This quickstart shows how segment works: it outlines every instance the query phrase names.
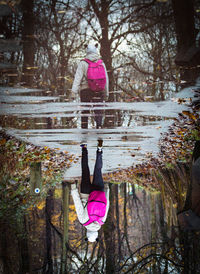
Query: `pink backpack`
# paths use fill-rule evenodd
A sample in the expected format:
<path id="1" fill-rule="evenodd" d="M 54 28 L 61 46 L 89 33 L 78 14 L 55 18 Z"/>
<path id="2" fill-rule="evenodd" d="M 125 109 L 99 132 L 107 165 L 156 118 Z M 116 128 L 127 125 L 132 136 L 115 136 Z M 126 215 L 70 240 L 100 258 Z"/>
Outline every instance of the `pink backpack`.
<path id="1" fill-rule="evenodd" d="M 101 225 L 103 225 L 102 219 L 105 215 L 106 211 L 107 200 L 104 191 L 92 191 L 89 196 L 87 205 L 87 209 L 89 218 L 89 221 L 82 225 L 86 226 L 95 221 L 96 221 Z"/>
<path id="2" fill-rule="evenodd" d="M 96 61 L 98 62 L 93 62 L 88 59 L 84 59 L 88 64 L 87 76 L 88 84 L 89 88 L 93 91 L 103 91 L 105 87 L 106 83 L 106 74 L 105 69 L 103 65 L 103 61 L 101 60 Z"/>

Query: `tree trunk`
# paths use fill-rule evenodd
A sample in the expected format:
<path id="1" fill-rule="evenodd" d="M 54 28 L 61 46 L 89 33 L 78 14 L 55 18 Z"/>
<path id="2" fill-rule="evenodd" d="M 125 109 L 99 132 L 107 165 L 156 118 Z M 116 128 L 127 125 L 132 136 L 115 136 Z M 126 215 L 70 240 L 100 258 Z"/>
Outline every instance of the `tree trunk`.
<path id="1" fill-rule="evenodd" d="M 127 249 L 129 252 L 130 255 L 132 253 L 131 248 L 129 242 L 128 227 L 128 223 L 127 208 L 127 188 L 126 183 L 123 183 L 124 189 L 124 205 L 123 209 L 124 221 L 123 219 L 124 223 L 124 234 L 127 246 Z"/>
<path id="2" fill-rule="evenodd" d="M 150 212 L 149 203 L 149 196 L 146 191 L 145 189 L 142 190 L 143 196 L 143 200 L 144 216 L 144 224 L 143 241 L 145 242 L 149 242 L 151 237 L 150 220 L 150 214 L 149 210 Z"/>
<path id="3" fill-rule="evenodd" d="M 156 226 L 156 214 L 155 199 L 155 194 L 153 193 L 151 193 L 151 242 L 156 242 L 157 231 Z"/>
<path id="4" fill-rule="evenodd" d="M 115 190 L 115 197 L 116 213 L 116 224 L 117 228 L 118 242 L 118 257 L 120 261 L 122 258 L 121 242 L 121 233 L 120 228 L 119 207 L 119 203 L 118 198 L 119 200 L 118 193 L 118 184 L 117 184 L 114 186 Z"/>
<path id="5" fill-rule="evenodd" d="M 151 202 L 150 200 L 151 204 L 151 242 L 156 242 L 157 235 L 156 218 L 156 209 L 155 198 L 155 194 L 153 193 L 150 194 Z M 155 274 L 157 273 L 156 269 L 156 265 L 154 263 L 152 266 L 152 273 Z M 153 253 L 156 253 L 156 245 L 155 248 L 153 251 Z"/>
<path id="6" fill-rule="evenodd" d="M 115 101 L 114 92 L 114 84 L 113 69 L 112 65 L 111 48 L 111 44 L 109 40 L 108 39 L 108 28 L 105 27 L 105 23 L 104 21 L 102 33 L 101 48 L 101 53 L 104 63 L 105 61 L 106 68 L 108 72 L 109 82 L 109 101 Z M 108 22 L 107 23 L 108 25 Z"/>
<path id="7" fill-rule="evenodd" d="M 115 273 L 115 236 L 114 229 L 115 231 L 114 218 L 114 198 L 113 187 L 112 185 L 110 186 L 109 184 L 110 190 L 110 206 L 106 222 L 103 227 L 105 243 L 106 247 L 106 274 Z"/>
<path id="8" fill-rule="evenodd" d="M 34 58 L 35 54 L 34 37 L 34 11 L 33 13 L 34 5 L 34 0 L 22 0 L 22 4 L 21 2 L 23 13 L 23 30 L 22 34 L 23 44 L 23 53 L 24 57 L 23 64 L 23 71 L 22 80 L 26 85 L 30 86 L 33 84 L 34 68 Z"/>
<path id="9" fill-rule="evenodd" d="M 199 234 L 198 234 L 193 231 L 184 231 L 186 232 L 181 231 L 181 243 L 183 246 L 183 256 L 184 268 L 183 273 L 186 274 L 200 273 L 200 259 L 199 261 L 200 255 L 200 238 Z"/>
<path id="10" fill-rule="evenodd" d="M 69 183 L 67 183 L 63 182 L 62 187 L 63 185 L 63 231 L 62 248 L 62 259 L 61 270 L 61 274 L 68 273 L 66 272 L 67 256 L 67 249 L 66 245 L 68 242 L 69 221 Z"/>
<path id="11" fill-rule="evenodd" d="M 106 66 L 107 72 L 108 70 L 109 84 L 109 91 L 111 91 L 109 95 L 109 101 L 114 101 L 114 91 L 113 93 L 114 88 L 114 84 L 113 69 L 112 65 L 111 46 L 111 42 L 109 39 L 109 25 L 108 18 L 110 1 L 101 1 L 101 5 L 100 10 L 95 0 L 90 0 L 90 2 L 92 6 L 97 17 L 98 17 L 101 28 L 102 36 L 100 43 L 101 44 L 101 48 L 100 52 L 103 60 Z"/>
<path id="12" fill-rule="evenodd" d="M 19 274 L 24 274 L 29 273 L 30 269 L 29 270 L 30 265 L 29 258 L 28 239 L 28 233 L 26 227 L 27 229 L 26 221 L 26 217 L 25 215 L 22 221 L 23 225 L 23 227 L 22 225 L 24 232 L 23 230 L 24 235 L 18 238 L 20 239 L 18 240 L 19 246 L 19 251 L 21 255 L 21 262 L 19 272 Z"/>
<path id="13" fill-rule="evenodd" d="M 42 186 L 42 179 L 41 168 L 41 164 L 40 162 L 36 163 L 38 162 L 34 162 L 30 164 L 30 189 L 31 195 L 38 194 L 39 194 L 40 191 Z"/>
<path id="14" fill-rule="evenodd" d="M 188 49 L 191 45 L 195 43 L 195 33 L 194 12 L 194 0 L 172 0 L 172 4 L 174 13 L 175 26 L 176 30 L 177 38 L 178 45 L 177 43 L 178 51 L 182 49 Z"/>
<path id="15" fill-rule="evenodd" d="M 1 250 L 0 254 L 2 262 L 2 268 L 3 274 L 9 274 L 11 270 L 10 271 L 8 256 L 9 252 L 8 251 L 9 248 L 7 242 L 6 235 L 7 237 L 6 233 L 7 229 L 5 223 L 1 223 L 0 232 L 0 252 Z"/>
<path id="16" fill-rule="evenodd" d="M 198 63 L 199 55 L 197 51 L 195 43 L 196 38 L 195 27 L 194 4 L 194 0 L 172 0 L 172 6 L 173 6 L 175 26 L 177 39 L 177 54 L 175 59 L 175 63 L 180 66 L 194 66 L 194 64 Z M 188 81 L 191 81 L 191 79 L 196 72 L 187 69 L 185 70 L 181 69 L 181 79 Z"/>
<path id="17" fill-rule="evenodd" d="M 178 215 L 180 231 L 180 242 L 183 246 L 183 252 L 184 270 L 184 274 L 200 273 L 200 238 L 199 234 L 200 226 L 200 204 L 199 200 L 200 194 L 200 141 L 197 141 L 193 152 L 193 159 L 191 177 L 192 177 L 191 184 L 188 189 L 189 195 L 187 195 L 187 206 L 190 205 L 191 207 L 188 211 L 182 212 Z"/>
<path id="18" fill-rule="evenodd" d="M 50 274 L 53 273 L 53 268 L 52 251 L 52 233 L 51 222 L 51 218 L 53 210 L 53 191 L 51 188 L 48 192 L 46 199 L 46 206 L 45 210 L 46 216 L 46 263 L 45 261 L 46 268 L 44 272 L 42 273 L 46 273 Z"/>
<path id="19" fill-rule="evenodd" d="M 163 204 L 161 193 L 160 192 L 157 196 L 158 209 L 159 213 L 159 218 L 160 226 L 159 224 L 162 240 L 164 242 L 166 242 L 168 238 L 167 234 L 167 230 L 165 229 L 167 228 L 165 220 L 165 216 Z"/>

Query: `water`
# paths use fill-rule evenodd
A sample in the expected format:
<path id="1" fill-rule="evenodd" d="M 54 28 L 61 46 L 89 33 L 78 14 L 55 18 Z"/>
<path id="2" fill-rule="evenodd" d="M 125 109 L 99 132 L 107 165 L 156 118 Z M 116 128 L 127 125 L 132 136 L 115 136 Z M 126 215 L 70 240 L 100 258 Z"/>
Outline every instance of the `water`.
<path id="1" fill-rule="evenodd" d="M 181 111 L 187 109 L 186 105 L 178 104 L 176 100 L 171 100 L 156 102 L 134 102 L 128 103 L 120 102 L 92 104 L 92 103 L 69 102 L 65 95 L 58 96 L 52 95 L 52 91 L 34 89 L 20 88 L 0 87 L 0 125 L 7 130 L 8 133 L 24 141 L 29 142 L 35 145 L 46 146 L 63 151 L 67 151 L 75 156 L 79 161 L 66 171 L 65 178 L 71 178 L 75 176 L 80 176 L 80 143 L 85 141 L 88 145 L 89 157 L 89 165 L 93 168 L 95 159 L 95 152 L 98 138 L 102 138 L 104 142 L 103 171 L 105 173 L 113 171 L 120 168 L 126 168 L 140 162 L 144 161 L 149 154 L 156 156 L 159 150 L 158 143 L 160 137 L 162 133 L 166 132 L 168 128 Z M 103 121 L 102 128 L 97 129 L 94 114 L 95 110 L 103 110 Z M 182 90 L 182 97 L 192 96 L 193 92 L 193 87 Z M 88 128 L 82 128 L 81 123 L 81 117 L 88 116 Z M 88 114 L 83 113 L 88 110 Z"/>

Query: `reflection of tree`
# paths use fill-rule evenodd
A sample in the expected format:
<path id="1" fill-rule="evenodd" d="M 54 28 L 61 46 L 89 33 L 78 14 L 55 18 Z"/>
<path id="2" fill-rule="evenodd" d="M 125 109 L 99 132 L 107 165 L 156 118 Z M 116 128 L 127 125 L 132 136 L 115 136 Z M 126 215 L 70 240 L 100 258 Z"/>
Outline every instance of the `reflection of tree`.
<path id="1" fill-rule="evenodd" d="M 128 229 L 127 231 L 128 227 L 127 214 L 127 187 L 125 182 L 124 185 L 124 190 L 123 188 L 124 194 L 123 192 L 124 196 L 123 194 L 124 202 L 123 210 L 124 222 L 124 237 L 126 242 L 127 248 L 129 253 L 131 253 L 131 249 L 128 236 Z"/>
<path id="2" fill-rule="evenodd" d="M 25 215 L 22 220 L 22 230 L 26 231 L 25 232 L 25 235 L 23 237 L 19 237 L 19 251 L 21 255 L 21 262 L 19 272 L 21 272 L 23 274 L 27 273 L 29 271 L 30 267 L 30 261 L 29 257 L 30 257 L 29 253 L 28 238 L 27 218 Z"/>
<path id="3" fill-rule="evenodd" d="M 122 242 L 120 226 L 120 222 L 119 205 L 119 196 L 118 185 L 117 183 L 114 187 L 115 193 L 115 202 L 116 218 L 116 222 L 117 236 L 118 250 L 117 255 L 118 253 L 118 260 L 121 260 L 122 258 Z"/>
<path id="4" fill-rule="evenodd" d="M 113 273 L 115 272 L 116 264 L 116 256 L 115 251 L 116 253 L 115 232 L 115 228 L 114 209 L 114 189 L 112 185 L 110 188 L 110 196 L 109 201 L 110 199 L 110 205 L 108 215 L 106 222 L 103 227 L 105 243 L 106 263 L 106 272 L 109 273 Z"/>
<path id="5" fill-rule="evenodd" d="M 100 232 L 100 238 L 99 243 L 89 244 L 84 241 L 84 236 L 81 232 L 80 227 L 75 216 L 75 211 L 70 212 L 69 225 L 69 243 L 66 243 L 67 253 L 67 262 L 66 267 L 67 271 L 75 273 L 87 272 L 104 273 L 118 273 L 131 271 L 135 273 L 138 271 L 147 271 L 154 268 L 156 272 L 165 265 L 166 269 L 173 266 L 179 272 L 181 267 L 179 246 L 165 238 L 159 234 L 159 210 L 156 214 L 156 219 L 154 223 L 156 227 L 155 241 L 147 244 L 148 239 L 143 240 L 141 220 L 145 221 L 144 226 L 150 226 L 149 219 L 144 219 L 144 207 L 149 210 L 149 202 L 143 203 L 141 198 L 142 192 L 135 191 L 140 201 L 137 212 L 135 203 L 132 202 L 133 198 L 127 191 L 127 186 L 125 183 L 121 186 L 115 185 L 111 186 L 111 209 L 106 223 Z M 26 221 L 30 227 L 27 236 L 29 249 L 27 254 L 30 261 L 30 270 L 44 269 L 44 273 L 48 273 L 53 266 L 53 273 L 59 273 L 60 269 L 61 248 L 63 236 L 60 232 L 63 228 L 63 223 L 60 221 L 62 213 L 62 204 L 60 200 L 62 196 L 55 198 L 55 193 L 51 190 L 45 200 L 37 204 L 35 209 L 32 210 Z M 13 240 L 13 244 L 9 242 L 9 248 L 16 244 Z M 10 258 L 6 252 L 7 260 Z"/>
<path id="6" fill-rule="evenodd" d="M 43 269 L 45 269 L 46 270 L 42 272 L 44 273 L 53 273 L 53 269 L 52 250 L 52 234 L 51 219 L 53 211 L 53 207 L 54 203 L 53 198 L 53 189 L 50 189 L 47 194 L 46 201 L 45 209 L 46 227 L 46 251 L 44 263 Z"/>
<path id="7" fill-rule="evenodd" d="M 199 205 L 200 205 L 199 199 L 200 191 L 200 175 L 199 177 L 200 171 L 200 141 L 196 141 L 193 153 L 192 162 L 191 175 L 191 179 L 189 183 L 188 183 L 186 200 L 181 213 L 180 211 L 178 216 L 180 228 L 180 241 L 183 246 L 183 250 L 182 254 L 184 262 L 184 273 L 198 273 L 200 270 L 199 255 L 200 257 L 200 246 L 199 248 L 200 240 L 199 234 L 198 232 L 200 228 L 200 209 Z"/>

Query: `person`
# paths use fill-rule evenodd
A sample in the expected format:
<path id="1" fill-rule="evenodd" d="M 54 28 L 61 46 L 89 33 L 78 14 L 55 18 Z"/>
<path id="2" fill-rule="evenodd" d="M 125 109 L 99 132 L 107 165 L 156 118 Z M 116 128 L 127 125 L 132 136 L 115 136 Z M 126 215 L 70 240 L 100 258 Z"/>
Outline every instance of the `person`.
<path id="1" fill-rule="evenodd" d="M 80 190 L 80 195 L 78 189 L 76 182 L 71 185 L 71 192 L 79 222 L 86 228 L 86 240 L 93 242 L 98 240 L 98 231 L 105 222 L 107 217 L 109 206 L 109 189 L 108 184 L 104 184 L 102 176 L 102 140 L 98 140 L 98 143 L 96 155 L 96 161 L 94 171 L 93 179 L 93 183 L 91 185 L 90 176 L 90 172 L 88 164 L 88 152 L 86 143 L 81 145 L 82 149 L 82 157 L 81 162 L 82 174 Z M 89 210 L 89 205 L 91 202 L 96 206 L 95 210 L 96 210 L 94 217 Z M 98 195 L 98 199 L 94 198 L 97 193 L 101 195 L 101 197 L 104 196 L 103 200 L 100 200 Z M 98 213 L 103 209 L 101 208 L 105 209 L 103 213 Z M 95 216 L 97 215 L 101 215 L 100 217 Z M 94 200 L 98 201 L 94 203 Z"/>
<path id="2" fill-rule="evenodd" d="M 109 81 L 107 72 L 106 67 L 104 63 L 102 63 L 104 67 L 105 71 L 106 81 L 105 87 L 103 90 L 99 91 L 94 91 L 90 89 L 88 84 L 87 73 L 89 65 L 87 61 L 83 58 L 78 65 L 75 75 L 72 87 L 72 92 L 77 95 L 80 91 L 80 101 L 83 102 L 99 103 L 105 101 L 106 97 L 108 97 L 109 89 Z M 87 46 L 86 55 L 86 59 L 93 62 L 97 62 L 100 58 L 99 51 L 98 53 L 97 45 L 90 44 Z M 99 108 L 95 108 L 94 112 L 95 114 L 96 127 L 99 128 L 103 125 L 102 124 L 103 111 L 98 104 Z M 82 112 L 81 123 L 81 127 L 84 128 L 88 128 L 88 118 L 89 110 L 83 110 Z"/>

